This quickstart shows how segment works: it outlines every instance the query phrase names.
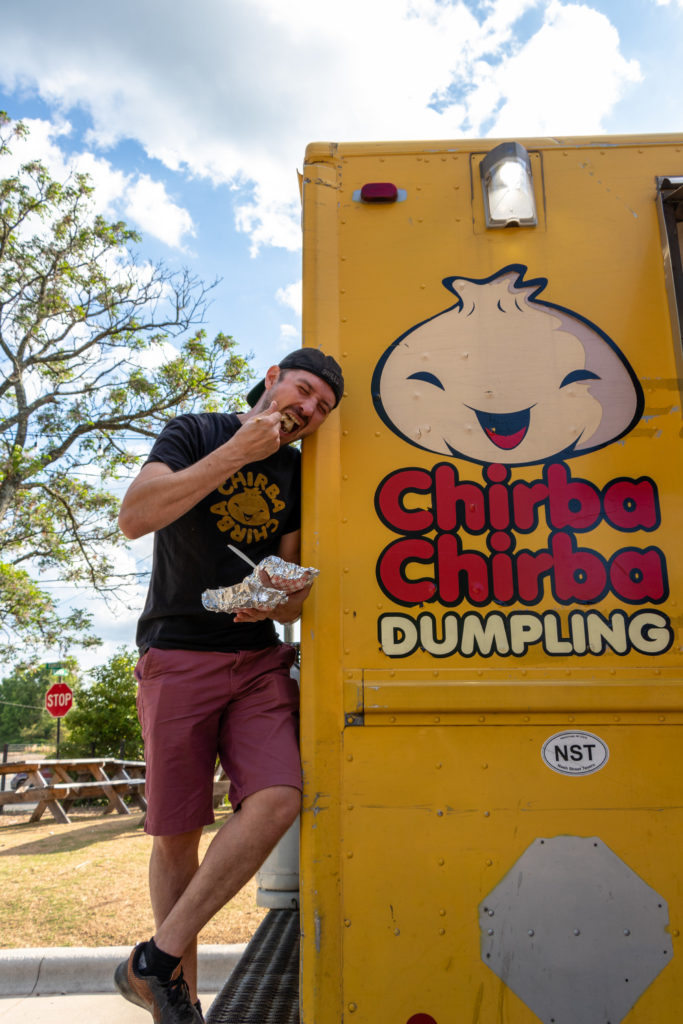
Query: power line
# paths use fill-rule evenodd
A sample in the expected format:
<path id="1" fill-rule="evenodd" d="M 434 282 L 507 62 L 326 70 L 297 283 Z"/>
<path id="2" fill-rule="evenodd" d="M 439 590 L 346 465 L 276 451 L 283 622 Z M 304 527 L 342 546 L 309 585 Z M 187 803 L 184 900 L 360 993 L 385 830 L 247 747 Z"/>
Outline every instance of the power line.
<path id="1" fill-rule="evenodd" d="M 30 709 L 41 710 L 41 711 L 46 709 L 42 706 L 37 706 L 21 704 L 13 702 L 8 701 L 0 700 L 0 704 Z"/>

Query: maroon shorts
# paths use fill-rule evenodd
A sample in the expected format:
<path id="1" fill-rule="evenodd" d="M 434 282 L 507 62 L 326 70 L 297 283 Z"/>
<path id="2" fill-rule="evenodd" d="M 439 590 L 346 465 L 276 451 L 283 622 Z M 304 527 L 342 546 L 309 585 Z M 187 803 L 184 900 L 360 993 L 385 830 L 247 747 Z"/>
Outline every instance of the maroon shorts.
<path id="1" fill-rule="evenodd" d="M 301 767 L 298 746 L 298 686 L 288 673 L 294 659 L 294 649 L 283 644 L 263 650 L 226 653 L 150 648 L 139 661 L 134 672 L 139 682 L 137 704 L 145 747 L 147 812 L 145 830 L 152 835 L 176 835 L 213 823 L 213 781 L 217 755 L 230 781 L 229 799 L 236 809 L 249 794 L 278 784 L 302 789 Z"/>

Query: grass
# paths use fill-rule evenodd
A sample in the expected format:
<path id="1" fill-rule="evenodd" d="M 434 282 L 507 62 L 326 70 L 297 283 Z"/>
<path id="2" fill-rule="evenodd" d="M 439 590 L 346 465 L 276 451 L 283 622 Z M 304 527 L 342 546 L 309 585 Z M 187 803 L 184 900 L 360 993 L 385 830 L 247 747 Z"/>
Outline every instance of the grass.
<path id="1" fill-rule="evenodd" d="M 147 870 L 152 839 L 141 830 L 142 813 L 134 810 L 130 816 L 102 815 L 102 809 L 71 809 L 72 824 L 60 824 L 45 815 L 38 823 L 30 824 L 27 815 L 0 814 L 0 889 L 3 893 L 2 904 L 3 933 L 0 943 L 4 948 L 131 945 L 153 934 L 154 928 L 147 887 Z M 256 906 L 256 884 L 254 879 L 199 933 L 200 944 L 247 942 L 267 911 Z M 227 807 L 216 810 L 216 824 L 205 829 L 200 848 L 203 854 L 213 835 L 231 813 Z"/>

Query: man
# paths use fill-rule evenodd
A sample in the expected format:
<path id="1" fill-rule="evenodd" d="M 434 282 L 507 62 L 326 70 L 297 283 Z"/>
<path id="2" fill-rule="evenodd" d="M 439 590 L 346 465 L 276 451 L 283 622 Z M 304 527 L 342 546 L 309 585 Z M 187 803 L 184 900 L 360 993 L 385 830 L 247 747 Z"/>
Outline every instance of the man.
<path id="1" fill-rule="evenodd" d="M 299 562 L 299 451 L 288 446 L 318 429 L 343 396 L 343 373 L 335 360 L 312 348 L 289 353 L 247 396 L 252 410 L 244 414 L 204 414 L 180 416 L 166 425 L 124 499 L 118 522 L 130 540 L 154 531 L 154 558 L 148 598 L 138 626 L 138 708 L 145 744 L 148 808 L 145 829 L 154 836 L 150 865 L 150 892 L 157 930 L 150 942 L 140 943 L 116 970 L 115 983 L 125 998 L 149 1010 L 158 1024 L 196 1024 L 203 1020 L 196 993 L 196 934 L 250 879 L 297 816 L 300 806 L 301 778 L 297 731 L 298 691 L 288 672 L 295 652 L 278 640 L 272 619 L 284 623 L 296 620 L 311 586 L 296 590 L 276 610 L 243 609 L 230 616 L 203 609 L 202 591 L 231 585 L 243 579 L 249 568 L 227 547 L 230 543 L 256 563 L 271 553 L 291 562 Z M 236 812 L 218 831 L 199 866 L 198 847 L 203 827 L 214 820 L 212 802 L 213 776 L 217 754 L 231 781 L 230 799 Z"/>

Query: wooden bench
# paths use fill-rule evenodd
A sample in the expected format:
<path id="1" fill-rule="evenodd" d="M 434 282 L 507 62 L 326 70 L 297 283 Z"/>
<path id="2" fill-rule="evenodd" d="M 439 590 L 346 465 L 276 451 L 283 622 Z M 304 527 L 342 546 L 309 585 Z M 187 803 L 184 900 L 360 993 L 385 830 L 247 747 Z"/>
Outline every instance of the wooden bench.
<path id="1" fill-rule="evenodd" d="M 130 814 L 131 810 L 123 798 L 131 797 L 133 804 L 146 813 L 147 805 L 144 793 L 146 765 L 144 761 L 128 761 L 111 758 L 82 758 L 69 760 L 47 760 L 31 762 L 26 761 L 0 764 L 0 774 L 7 776 L 11 774 L 26 774 L 26 779 L 14 790 L 0 791 L 0 812 L 6 806 L 30 803 L 37 803 L 29 822 L 38 821 L 47 809 L 60 823 L 69 823 L 68 811 L 77 800 L 105 798 L 108 802 L 102 813 Z M 220 765 L 214 774 L 213 793 L 214 809 L 220 804 L 229 790 L 230 783 Z"/>
<path id="2" fill-rule="evenodd" d="M 117 813 L 127 815 L 132 812 L 122 797 L 131 796 L 134 804 L 145 812 L 147 805 L 144 795 L 145 775 L 145 763 L 109 758 L 82 758 L 70 760 L 47 760 L 36 762 L 20 762 L 1 764 L 0 771 L 3 775 L 20 774 L 27 776 L 16 789 L 0 792 L 0 808 L 8 805 L 35 802 L 36 806 L 29 820 L 33 822 L 39 820 L 47 809 L 56 821 L 69 824 L 68 811 L 76 800 L 90 798 L 108 800 L 102 813 Z"/>

